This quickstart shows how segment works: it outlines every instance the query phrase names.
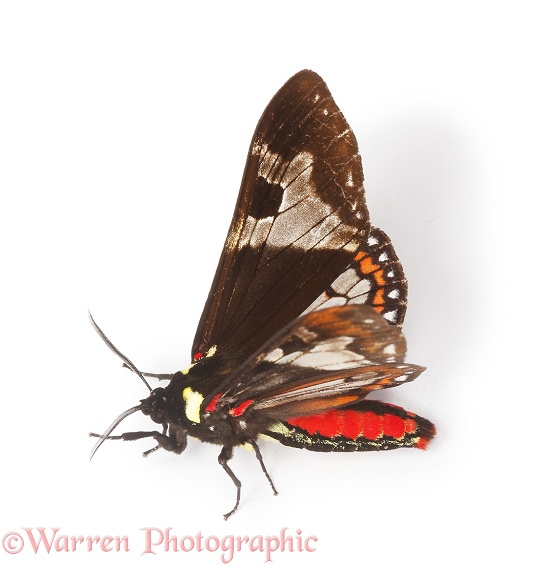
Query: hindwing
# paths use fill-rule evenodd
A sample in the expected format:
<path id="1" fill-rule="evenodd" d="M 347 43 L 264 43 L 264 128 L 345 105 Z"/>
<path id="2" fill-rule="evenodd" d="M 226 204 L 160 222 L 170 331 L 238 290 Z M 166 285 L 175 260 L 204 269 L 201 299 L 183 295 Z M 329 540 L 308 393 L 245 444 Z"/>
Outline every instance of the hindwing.
<path id="1" fill-rule="evenodd" d="M 406 350 L 405 340 L 400 329 L 389 324 L 371 306 L 355 304 L 318 310 L 300 317 L 283 329 L 233 373 L 202 402 L 202 414 L 227 410 L 234 416 L 256 414 L 268 418 L 286 418 L 314 413 L 355 403 L 373 390 L 400 385 L 417 377 L 425 368 L 403 362 Z"/>
<path id="2" fill-rule="evenodd" d="M 407 306 L 407 281 L 401 264 L 388 236 L 381 230 L 372 226 L 368 235 L 348 266 L 320 296 L 307 308 L 305 312 L 310 312 L 314 310 L 349 304 L 368 304 L 372 306 L 390 323 L 400 326 L 403 322 Z"/>

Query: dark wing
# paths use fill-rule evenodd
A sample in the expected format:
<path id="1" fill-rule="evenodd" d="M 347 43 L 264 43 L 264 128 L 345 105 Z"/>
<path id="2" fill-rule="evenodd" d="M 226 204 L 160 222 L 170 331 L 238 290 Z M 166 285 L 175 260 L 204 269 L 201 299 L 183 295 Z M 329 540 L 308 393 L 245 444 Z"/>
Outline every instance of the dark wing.
<path id="1" fill-rule="evenodd" d="M 305 313 L 320 309 L 348 304 L 368 304 L 374 307 L 389 323 L 401 326 L 404 319 L 407 306 L 407 283 L 402 266 L 388 236 L 381 230 L 372 226 L 368 235 L 346 270 L 340 274 L 332 284 L 306 309 Z"/>
<path id="2" fill-rule="evenodd" d="M 206 355 L 213 346 L 231 370 L 283 327 L 296 318 L 346 269 L 367 237 L 370 227 L 364 195 L 362 165 L 354 135 L 323 81 L 317 74 L 306 70 L 295 75 L 283 86 L 270 102 L 258 124 L 251 145 L 234 215 L 217 270 L 194 340 L 192 354 L 195 361 Z"/>
<path id="3" fill-rule="evenodd" d="M 202 404 L 202 414 L 226 410 L 235 417 L 250 412 L 271 419 L 285 419 L 344 406 L 357 402 L 373 390 L 400 385 L 417 377 L 425 369 L 419 366 L 404 363 L 406 344 L 400 329 L 391 325 L 369 305 L 346 305 L 311 312 L 295 320 L 275 336 L 223 382 L 222 388 L 211 393 Z"/>

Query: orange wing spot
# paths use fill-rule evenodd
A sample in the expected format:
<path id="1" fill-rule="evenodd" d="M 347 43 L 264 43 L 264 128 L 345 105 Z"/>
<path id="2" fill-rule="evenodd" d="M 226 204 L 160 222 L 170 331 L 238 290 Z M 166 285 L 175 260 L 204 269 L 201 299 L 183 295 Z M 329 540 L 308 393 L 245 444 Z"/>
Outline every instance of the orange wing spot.
<path id="1" fill-rule="evenodd" d="M 373 274 L 374 278 L 378 285 L 382 286 L 386 285 L 386 282 L 384 277 L 384 273 L 382 269 L 379 269 L 378 271 Z"/>
<path id="2" fill-rule="evenodd" d="M 412 419 L 405 419 L 405 431 L 407 434 L 411 434 L 415 432 L 417 429 L 417 423 Z"/>
<path id="3" fill-rule="evenodd" d="M 370 257 L 364 254 L 361 258 L 357 260 L 359 263 L 360 269 L 363 275 L 372 275 L 378 285 L 385 285 L 386 283 L 383 270 L 379 264 L 374 263 Z M 359 254 L 354 258 L 357 259 Z"/>
<path id="4" fill-rule="evenodd" d="M 355 257 L 354 260 L 355 262 L 359 262 L 361 260 L 368 255 L 365 252 L 361 251 L 359 251 Z"/>
<path id="5" fill-rule="evenodd" d="M 371 274 L 372 273 L 379 269 L 379 265 L 374 264 L 369 256 L 365 256 L 367 257 L 362 258 L 359 263 L 361 272 L 365 275 Z"/>
<path id="6" fill-rule="evenodd" d="M 385 303 L 384 293 L 384 289 L 381 288 L 376 291 L 374 299 L 372 304 L 375 306 L 376 305 L 384 305 Z"/>

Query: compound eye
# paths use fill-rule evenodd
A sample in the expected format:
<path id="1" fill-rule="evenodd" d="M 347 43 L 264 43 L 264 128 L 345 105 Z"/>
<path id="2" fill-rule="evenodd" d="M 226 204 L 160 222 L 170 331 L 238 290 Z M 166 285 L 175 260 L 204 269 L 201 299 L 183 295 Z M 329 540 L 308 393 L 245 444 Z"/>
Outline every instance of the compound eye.
<path id="1" fill-rule="evenodd" d="M 160 408 L 155 408 L 154 410 L 150 411 L 149 415 L 153 421 L 154 422 L 158 424 L 163 424 L 165 421 L 166 416 L 164 410 Z"/>

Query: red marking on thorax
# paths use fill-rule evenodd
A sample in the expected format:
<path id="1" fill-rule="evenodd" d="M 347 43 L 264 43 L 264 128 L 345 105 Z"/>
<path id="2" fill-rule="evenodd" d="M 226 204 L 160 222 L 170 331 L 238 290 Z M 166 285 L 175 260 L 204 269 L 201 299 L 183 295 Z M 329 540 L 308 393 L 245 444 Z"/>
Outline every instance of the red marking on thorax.
<path id="1" fill-rule="evenodd" d="M 239 405 L 239 406 L 233 408 L 229 411 L 232 416 L 237 417 L 243 415 L 243 414 L 246 410 L 253 402 L 253 400 L 247 400 Z"/>
<path id="2" fill-rule="evenodd" d="M 211 412 L 215 410 L 217 402 L 222 395 L 222 393 L 218 393 L 220 394 L 215 395 L 205 409 L 206 412 Z"/>
<path id="3" fill-rule="evenodd" d="M 400 440 L 407 434 L 414 432 L 418 425 L 411 419 L 403 419 L 397 415 L 389 414 L 379 415 L 370 411 L 362 412 L 351 410 L 339 410 L 335 409 L 321 413 L 289 419 L 288 423 L 301 428 L 312 435 L 317 433 L 328 438 L 342 436 L 353 440 L 362 436 L 369 440 L 375 440 L 383 436 L 388 436 Z"/>

